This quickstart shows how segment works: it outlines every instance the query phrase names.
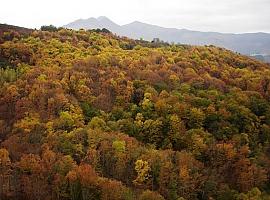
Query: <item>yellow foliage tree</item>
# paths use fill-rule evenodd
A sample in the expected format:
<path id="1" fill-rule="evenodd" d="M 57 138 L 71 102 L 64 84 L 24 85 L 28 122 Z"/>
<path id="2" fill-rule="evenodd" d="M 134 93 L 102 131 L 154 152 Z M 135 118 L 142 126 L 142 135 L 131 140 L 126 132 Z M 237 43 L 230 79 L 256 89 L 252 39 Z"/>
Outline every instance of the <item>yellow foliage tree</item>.
<path id="1" fill-rule="evenodd" d="M 144 183 L 148 180 L 149 180 L 150 176 L 150 173 L 151 169 L 148 162 L 146 161 L 141 160 L 137 160 L 135 163 L 135 169 L 137 173 L 137 176 L 136 179 L 133 181 L 135 185 L 136 184 L 140 185 Z"/>

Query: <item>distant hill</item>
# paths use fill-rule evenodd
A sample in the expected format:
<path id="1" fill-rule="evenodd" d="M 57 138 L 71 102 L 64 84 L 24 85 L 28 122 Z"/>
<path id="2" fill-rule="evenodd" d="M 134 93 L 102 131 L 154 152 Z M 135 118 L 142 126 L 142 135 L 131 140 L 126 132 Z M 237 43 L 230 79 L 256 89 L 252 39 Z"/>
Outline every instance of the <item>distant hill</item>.
<path id="1" fill-rule="evenodd" d="M 0 24 L 0 36 L 5 32 L 11 31 L 15 31 L 21 34 L 30 34 L 33 30 L 34 29 L 30 29 L 22 27 L 12 25 L 4 24 Z"/>
<path id="2" fill-rule="evenodd" d="M 265 54 L 270 55 L 270 34 L 266 33 L 256 33 L 234 34 L 226 34 L 214 32 L 206 32 L 194 31 L 183 29 L 170 28 L 166 28 L 137 21 L 121 26 L 115 23 L 106 17 L 102 16 L 97 18 L 81 19 L 77 20 L 66 25 L 63 27 L 74 29 L 79 29 L 81 28 L 88 29 L 105 28 L 121 36 L 125 36 L 136 39 L 142 38 L 146 40 L 151 40 L 154 38 L 158 38 L 164 41 L 168 42 L 172 42 L 185 44 L 198 45 L 213 45 L 223 47 L 246 55 L 257 54 Z"/>
<path id="3" fill-rule="evenodd" d="M 252 54 L 251 57 L 256 58 L 254 59 L 260 60 L 264 62 L 270 63 L 270 55 L 264 54 Z"/>

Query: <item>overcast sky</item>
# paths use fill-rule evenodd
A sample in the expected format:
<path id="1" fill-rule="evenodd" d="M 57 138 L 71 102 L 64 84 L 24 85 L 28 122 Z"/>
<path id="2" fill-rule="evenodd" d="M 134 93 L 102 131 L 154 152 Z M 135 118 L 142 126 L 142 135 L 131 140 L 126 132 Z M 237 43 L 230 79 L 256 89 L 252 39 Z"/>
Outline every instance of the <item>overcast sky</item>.
<path id="1" fill-rule="evenodd" d="M 1 2 L 0 15 L 0 23 L 5 23 L 32 28 L 40 28 L 41 25 L 48 24 L 59 26 L 63 25 L 80 18 L 85 18 L 102 16 L 106 16 L 115 22 L 121 25 L 129 23 L 133 21 L 140 21 L 166 27 L 181 28 L 204 31 L 231 32 L 235 33 L 250 32 L 270 32 L 270 0 L 5 0 Z"/>

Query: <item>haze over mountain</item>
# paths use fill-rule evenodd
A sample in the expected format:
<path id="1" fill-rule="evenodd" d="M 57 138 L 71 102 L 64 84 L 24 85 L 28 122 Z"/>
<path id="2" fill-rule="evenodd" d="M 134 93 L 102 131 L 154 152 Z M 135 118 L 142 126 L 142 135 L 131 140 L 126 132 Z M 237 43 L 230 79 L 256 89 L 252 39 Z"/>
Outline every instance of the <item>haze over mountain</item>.
<path id="1" fill-rule="evenodd" d="M 253 33 L 235 34 L 212 32 L 206 32 L 194 31 L 185 29 L 167 28 L 162 27 L 155 25 L 144 23 L 137 21 L 124 25 L 120 26 L 106 17 L 102 16 L 97 18 L 80 19 L 63 26 L 64 27 L 74 29 L 90 29 L 105 28 L 116 34 L 121 36 L 125 36 L 136 39 L 142 38 L 150 41 L 154 38 L 158 38 L 164 41 L 168 42 L 172 42 L 185 44 L 198 45 L 214 45 L 222 47 L 247 55 L 257 54 L 268 55 L 270 54 L 270 34 L 266 33 Z"/>

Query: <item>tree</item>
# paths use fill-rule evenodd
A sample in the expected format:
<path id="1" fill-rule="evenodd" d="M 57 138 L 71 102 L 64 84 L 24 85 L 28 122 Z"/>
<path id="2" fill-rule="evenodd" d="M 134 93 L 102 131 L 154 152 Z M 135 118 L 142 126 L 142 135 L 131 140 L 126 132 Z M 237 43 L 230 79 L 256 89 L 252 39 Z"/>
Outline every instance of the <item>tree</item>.
<path id="1" fill-rule="evenodd" d="M 22 192 L 21 194 L 23 198 L 26 198 L 31 200 L 36 198 L 38 199 L 42 199 L 46 198 L 49 194 L 48 185 L 45 178 L 44 179 L 44 174 L 45 170 L 42 164 L 40 157 L 36 155 L 31 154 L 27 154 L 22 156 L 20 161 L 16 165 L 20 173 L 20 185 Z"/>
<path id="2" fill-rule="evenodd" d="M 198 191 L 201 186 L 202 182 L 202 176 L 201 172 L 203 165 L 192 156 L 192 154 L 185 152 L 181 152 L 177 154 L 178 160 L 178 167 L 179 171 L 178 175 L 179 179 L 178 194 L 179 196 L 184 197 L 188 199 L 192 199 L 195 198 L 196 192 L 197 191 Z"/>
<path id="3" fill-rule="evenodd" d="M 155 120 L 149 119 L 144 121 L 143 126 L 141 132 L 140 134 L 139 132 L 140 138 L 140 139 L 144 141 L 149 142 L 158 146 L 161 146 L 163 138 L 162 131 L 162 121 L 159 119 Z"/>
<path id="4" fill-rule="evenodd" d="M 148 190 L 145 191 L 140 195 L 138 199 L 141 200 L 164 200 L 164 198 L 159 194 L 155 192 Z"/>
<path id="5" fill-rule="evenodd" d="M 100 199 L 100 192 L 97 186 L 98 186 L 98 177 L 96 173 L 93 168 L 89 165 L 85 164 L 83 164 L 78 167 L 74 169 L 67 174 L 67 179 L 69 180 L 70 186 L 70 193 L 71 199 L 75 200 L 79 199 L 88 200 L 94 199 L 92 200 L 99 199 Z"/>
<path id="6" fill-rule="evenodd" d="M 112 145 L 116 152 L 118 153 L 125 152 L 125 148 L 126 144 L 125 141 L 123 141 L 115 140 Z"/>
<path id="7" fill-rule="evenodd" d="M 101 199 L 104 200 L 122 200 L 124 195 L 125 189 L 121 182 L 110 180 L 104 180 L 101 184 Z"/>
<path id="8" fill-rule="evenodd" d="M 178 198 L 177 191 L 177 175 L 175 172 L 175 167 L 172 162 L 168 161 L 164 161 L 166 162 L 163 162 L 160 168 L 159 177 L 159 193 L 163 195 L 165 197 L 169 199 L 175 200 Z"/>
<path id="9" fill-rule="evenodd" d="M 94 129 L 106 130 L 107 128 L 106 122 L 101 118 L 99 117 L 93 117 L 89 123 L 88 124 L 89 128 Z"/>
<path id="10" fill-rule="evenodd" d="M 43 25 L 45 26 L 41 26 L 41 31 L 45 31 L 54 32 L 58 31 L 58 28 L 52 25 L 46 26 L 48 25 Z"/>
<path id="11" fill-rule="evenodd" d="M 190 112 L 189 113 L 188 120 L 189 118 L 188 124 L 189 128 L 201 128 L 203 125 L 205 119 L 205 115 L 203 111 L 200 109 L 195 108 L 191 108 Z"/>
<path id="12" fill-rule="evenodd" d="M 176 114 L 170 116 L 170 129 L 168 135 L 173 146 L 173 149 L 178 150 L 180 150 L 184 148 L 185 146 L 184 138 L 186 133 L 185 126 L 184 122 L 180 119 L 179 118 Z"/>
<path id="13" fill-rule="evenodd" d="M 11 161 L 9 157 L 9 152 L 5 149 L 0 149 L 0 197 L 7 197 L 8 195 L 11 191 L 10 185 L 11 185 L 11 166 Z"/>
<path id="14" fill-rule="evenodd" d="M 139 160 L 138 159 L 135 163 L 135 169 L 137 173 L 137 176 L 135 180 L 133 181 L 135 185 L 136 184 L 141 185 L 145 183 L 149 180 L 150 176 L 150 173 L 151 169 L 147 161 Z"/>

